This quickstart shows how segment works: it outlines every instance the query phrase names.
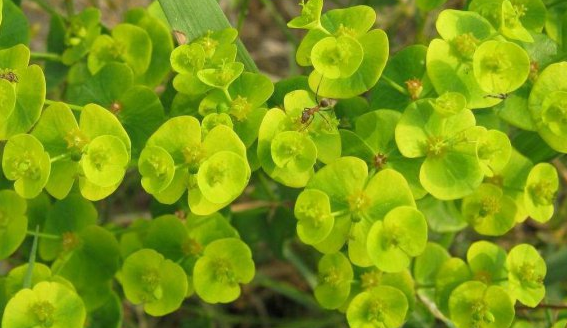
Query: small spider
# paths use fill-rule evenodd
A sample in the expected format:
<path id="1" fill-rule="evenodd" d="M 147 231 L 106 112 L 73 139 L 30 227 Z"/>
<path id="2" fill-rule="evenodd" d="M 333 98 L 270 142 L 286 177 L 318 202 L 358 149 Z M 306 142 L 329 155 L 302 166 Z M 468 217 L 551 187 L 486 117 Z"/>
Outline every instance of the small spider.
<path id="1" fill-rule="evenodd" d="M 18 77 L 14 72 L 10 71 L 6 72 L 8 73 L 0 73 L 0 78 L 8 81 L 13 83 L 17 83 L 19 81 Z"/>

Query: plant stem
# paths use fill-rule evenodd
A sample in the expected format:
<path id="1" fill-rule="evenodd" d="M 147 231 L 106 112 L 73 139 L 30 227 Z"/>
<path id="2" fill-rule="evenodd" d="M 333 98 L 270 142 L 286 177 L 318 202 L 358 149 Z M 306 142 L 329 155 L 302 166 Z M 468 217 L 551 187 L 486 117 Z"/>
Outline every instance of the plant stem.
<path id="1" fill-rule="evenodd" d="M 537 310 L 541 309 L 543 310 L 547 309 L 558 310 L 567 310 L 567 304 L 555 304 L 541 303 L 534 307 L 529 307 L 524 305 L 520 305 L 516 306 L 517 309 L 528 310 Z"/>
<path id="2" fill-rule="evenodd" d="M 63 154 L 56 156 L 50 159 L 50 163 L 53 163 L 57 161 L 65 159 L 70 157 L 72 155 L 69 153 L 63 153 Z"/>
<path id="3" fill-rule="evenodd" d="M 318 279 L 315 273 L 297 256 L 288 242 L 284 245 L 283 254 L 286 260 L 292 263 L 303 276 L 309 286 L 313 289 L 315 288 L 318 282 Z"/>
<path id="4" fill-rule="evenodd" d="M 58 54 L 54 53 L 33 52 L 31 54 L 31 59 L 40 60 L 53 61 L 57 62 L 61 62 L 62 61 L 62 57 Z"/>
<path id="5" fill-rule="evenodd" d="M 294 33 L 290 31 L 284 18 L 275 6 L 272 0 L 261 0 L 261 2 L 265 7 L 274 19 L 276 24 L 281 31 L 290 43 L 293 44 L 294 48 L 297 48 L 299 44 L 299 41 L 297 37 Z"/>
<path id="6" fill-rule="evenodd" d="M 75 12 L 74 4 L 74 0 L 65 0 L 65 3 L 67 15 L 69 17 L 73 16 Z"/>
<path id="7" fill-rule="evenodd" d="M 320 310 L 321 308 L 311 295 L 293 287 L 291 284 L 286 283 L 275 280 L 268 276 L 260 273 L 257 273 L 254 281 L 259 285 L 265 287 L 288 297 L 296 302 L 314 310 Z"/>
<path id="8" fill-rule="evenodd" d="M 395 89 L 399 92 L 405 95 L 409 96 L 408 91 L 403 87 L 396 82 L 391 79 L 384 74 L 382 74 L 381 77 L 384 81 L 388 83 L 391 87 Z"/>
<path id="9" fill-rule="evenodd" d="M 70 109 L 77 111 L 82 111 L 83 107 L 83 106 L 76 105 L 65 103 Z M 61 101 L 57 101 L 53 100 L 45 99 L 45 105 L 52 105 L 58 103 L 62 102 Z"/>
<path id="10" fill-rule="evenodd" d="M 38 239 L 39 229 L 39 225 L 36 225 L 36 227 L 35 231 L 36 235 L 34 237 L 32 247 L 30 253 L 30 257 L 28 262 L 28 266 L 25 277 L 24 278 L 23 287 L 26 288 L 31 288 L 32 281 L 33 275 L 33 271 L 35 263 L 37 250 Z"/>
<path id="11" fill-rule="evenodd" d="M 42 233 L 41 233 L 37 231 L 29 231 L 28 229 L 27 234 L 32 236 L 37 237 L 56 240 L 61 239 L 61 237 L 57 235 Z"/>
<path id="12" fill-rule="evenodd" d="M 44 0 L 32 0 L 30 1 L 34 2 L 44 10 L 52 16 L 60 16 L 60 14 L 55 10 L 53 6 L 48 3 Z"/>

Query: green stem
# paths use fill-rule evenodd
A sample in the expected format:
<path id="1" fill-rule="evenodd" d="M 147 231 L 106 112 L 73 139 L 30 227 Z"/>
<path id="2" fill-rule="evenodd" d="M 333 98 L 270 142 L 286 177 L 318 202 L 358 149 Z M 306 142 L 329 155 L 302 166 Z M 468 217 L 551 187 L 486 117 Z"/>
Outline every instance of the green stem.
<path id="1" fill-rule="evenodd" d="M 315 288 L 318 282 L 317 276 L 303 261 L 293 250 L 289 242 L 284 245 L 283 254 L 286 260 L 293 264 L 297 269 L 303 276 L 309 286 L 313 289 Z"/>
<path id="2" fill-rule="evenodd" d="M 74 0 L 65 0 L 65 3 L 67 15 L 69 17 L 73 16 L 75 12 L 74 4 Z"/>
<path id="3" fill-rule="evenodd" d="M 38 239 L 39 229 L 39 225 L 36 225 L 35 233 L 36 233 L 33 240 L 32 247 L 30 253 L 30 257 L 28 262 L 28 266 L 25 277 L 24 278 L 23 287 L 26 288 L 31 288 L 33 275 L 33 271 L 35 263 L 37 250 Z"/>
<path id="4" fill-rule="evenodd" d="M 409 94 L 406 88 L 403 87 L 396 82 L 391 79 L 384 74 L 382 74 L 381 77 L 384 81 L 388 83 L 391 87 L 395 89 L 399 92 L 405 95 L 409 96 Z"/>
<path id="5" fill-rule="evenodd" d="M 337 217 L 345 215 L 351 212 L 348 210 L 342 210 L 340 211 L 336 211 L 331 213 L 331 214 L 333 217 Z"/>
<path id="6" fill-rule="evenodd" d="M 256 284 L 272 290 L 288 297 L 296 302 L 314 310 L 320 310 L 321 308 L 311 295 L 307 293 L 295 288 L 293 285 L 275 280 L 268 276 L 260 273 L 257 273 L 254 280 Z"/>
<path id="7" fill-rule="evenodd" d="M 42 233 L 41 233 L 37 231 L 29 231 L 28 229 L 27 234 L 32 236 L 37 237 L 56 240 L 61 239 L 61 237 L 57 235 Z"/>
<path id="8" fill-rule="evenodd" d="M 69 153 L 63 153 L 63 154 L 53 157 L 50 159 L 50 163 L 52 163 L 65 159 L 69 158 L 72 155 Z"/>
<path id="9" fill-rule="evenodd" d="M 242 33 L 240 33 L 246 17 L 248 13 L 249 1 L 251 0 L 245 0 L 241 2 L 243 3 L 239 6 L 238 20 L 237 23 L 237 28 L 239 35 Z"/>
<path id="10" fill-rule="evenodd" d="M 229 102 L 233 102 L 231 101 L 233 100 L 228 91 L 228 88 L 224 88 L 223 91 L 223 92 L 225 96 Z"/>
<path id="11" fill-rule="evenodd" d="M 291 32 L 287 25 L 285 20 L 279 11 L 275 6 L 272 0 L 261 0 L 261 2 L 271 15 L 274 19 L 276 24 L 281 31 L 290 43 L 294 45 L 295 48 L 297 48 L 299 44 L 299 41 L 296 35 Z"/>
<path id="12" fill-rule="evenodd" d="M 83 106 L 76 105 L 65 103 L 70 109 L 77 111 L 82 111 L 83 107 Z M 45 105 L 51 105 L 56 104 L 61 102 L 59 101 L 52 100 L 46 99 L 45 99 Z"/>
<path id="13" fill-rule="evenodd" d="M 270 185 L 268 180 L 265 175 L 264 172 L 259 172 L 258 174 L 258 178 L 261 185 L 264 190 L 267 194 L 270 200 L 274 201 L 277 200 L 277 197 Z"/>
<path id="14" fill-rule="evenodd" d="M 44 10 L 52 16 L 60 16 L 60 15 L 54 8 L 54 6 L 48 3 L 44 0 L 30 0 L 38 5 Z"/>
<path id="15" fill-rule="evenodd" d="M 415 36 L 415 42 L 417 43 L 426 44 L 425 31 L 425 27 L 428 17 L 428 12 L 421 12 L 421 10 L 417 9 L 416 17 L 417 23 L 416 31 Z"/>
<path id="16" fill-rule="evenodd" d="M 34 60 L 43 60 L 50 61 L 61 62 L 62 61 L 62 57 L 58 54 L 54 53 L 32 52 L 31 55 L 31 59 Z"/>

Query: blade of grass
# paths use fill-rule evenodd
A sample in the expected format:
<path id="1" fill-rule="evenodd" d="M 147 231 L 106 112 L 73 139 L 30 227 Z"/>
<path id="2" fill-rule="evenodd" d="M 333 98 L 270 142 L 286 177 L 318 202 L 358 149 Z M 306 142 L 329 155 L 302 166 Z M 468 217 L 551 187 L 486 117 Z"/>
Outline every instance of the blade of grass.
<path id="1" fill-rule="evenodd" d="M 39 226 L 40 225 L 36 226 L 35 233 L 30 253 L 30 257 L 28 262 L 28 266 L 25 277 L 24 278 L 23 287 L 26 288 L 31 288 L 32 281 L 33 275 L 33 271 L 35 263 L 36 256 L 37 250 L 37 245 L 39 237 Z"/>
<path id="2" fill-rule="evenodd" d="M 210 30 L 215 31 L 230 27 L 230 23 L 215 0 L 200 0 L 196 1 L 178 0 L 158 0 L 173 30 L 179 31 L 185 34 L 189 40 L 196 38 L 201 36 Z M 238 58 L 245 66 L 245 70 L 252 72 L 258 72 L 258 69 L 248 52 L 240 40 L 237 41 L 238 54 Z"/>

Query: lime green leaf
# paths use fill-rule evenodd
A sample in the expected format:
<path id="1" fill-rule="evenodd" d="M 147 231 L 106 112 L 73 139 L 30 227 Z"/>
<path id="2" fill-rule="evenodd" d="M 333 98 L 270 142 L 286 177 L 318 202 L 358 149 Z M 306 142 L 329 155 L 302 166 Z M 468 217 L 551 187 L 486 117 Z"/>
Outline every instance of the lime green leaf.
<path id="1" fill-rule="evenodd" d="M 143 244 L 145 248 L 150 248 L 156 251 L 173 261 L 179 261 L 184 255 L 184 243 L 188 236 L 188 232 L 184 225 L 179 218 L 174 215 L 164 215 L 152 220 L 150 226 L 145 233 Z"/>
<path id="2" fill-rule="evenodd" d="M 506 258 L 506 254 L 505 250 L 493 243 L 486 241 L 479 241 L 472 244 L 467 251 L 467 261 L 473 275 L 474 279 L 490 285 L 491 284 L 499 284 L 507 278 L 507 273 L 505 265 Z"/>
<path id="3" fill-rule="evenodd" d="M 321 13 L 323 6 L 323 0 L 309 0 L 305 5 L 304 0 L 300 4 L 302 7 L 301 15 L 291 20 L 287 25 L 290 28 L 313 29 L 321 25 Z"/>
<path id="4" fill-rule="evenodd" d="M 65 34 L 64 41 L 66 48 L 62 55 L 62 62 L 66 65 L 72 65 L 88 54 L 94 42 L 101 32 L 101 28 L 100 23 L 101 13 L 99 9 L 90 7 L 84 10 L 76 15 L 69 17 L 69 26 Z"/>
<path id="5" fill-rule="evenodd" d="M 179 73 L 184 74 L 195 74 L 203 68 L 205 64 L 205 52 L 203 48 L 199 43 L 193 43 L 188 45 L 181 45 L 177 47 L 172 51 L 170 60 L 173 70 Z"/>
<path id="6" fill-rule="evenodd" d="M 221 89 L 225 89 L 235 80 L 239 77 L 242 73 L 244 69 L 244 65 L 239 62 L 233 62 L 231 63 L 226 63 L 222 64 L 219 68 L 209 68 L 201 70 L 197 73 L 199 80 L 209 86 Z"/>
<path id="7" fill-rule="evenodd" d="M 353 328 L 378 328 L 382 327 L 387 328 L 394 328 L 399 327 L 403 324 L 408 308 L 408 303 L 404 294 L 399 290 L 393 287 L 387 286 L 379 286 L 359 294 L 355 296 L 348 307 L 346 315 L 350 326 Z"/>
<path id="8" fill-rule="evenodd" d="M 170 154 L 162 148 L 158 146 L 146 146 L 142 152 L 138 161 L 138 165 L 140 173 L 142 176 L 141 182 L 144 189 L 149 193 L 153 194 L 161 192 L 170 185 L 174 177 L 175 171 L 175 164 Z"/>
<path id="9" fill-rule="evenodd" d="M 298 221 L 297 226 L 297 233 L 302 242 L 309 244 L 315 244 L 321 242 L 329 235 L 333 227 L 335 219 L 331 213 L 330 201 L 328 196 L 323 192 L 316 189 L 305 189 L 298 197 L 295 204 L 294 214 Z"/>
<path id="10" fill-rule="evenodd" d="M 524 193 L 524 200 L 528 215 L 538 222 L 546 222 L 552 217 L 554 210 L 554 202 L 557 196 L 557 192 L 559 187 L 559 183 L 557 170 L 550 163 L 540 163 L 532 168 L 528 176 Z"/>
<path id="11" fill-rule="evenodd" d="M 416 257 L 413 268 L 413 274 L 417 283 L 423 285 L 430 285 L 434 284 L 443 264 L 450 258 L 448 251 L 439 244 L 428 242 L 422 254 Z"/>
<path id="12" fill-rule="evenodd" d="M 483 90 L 491 94 L 506 94 L 519 88 L 526 80 L 530 71 L 530 59 L 525 51 L 519 46 L 511 42 L 490 40 L 483 43 L 478 47 L 474 54 L 473 63 L 473 68 L 476 79 Z"/>
<path id="13" fill-rule="evenodd" d="M 127 133 L 119 121 L 118 118 L 107 110 L 100 106 L 95 104 L 89 104 L 85 106 L 81 112 L 79 126 L 82 133 L 91 140 L 93 140 L 97 137 L 101 136 L 110 135 L 116 137 L 122 141 L 128 152 L 128 156 L 130 156 L 131 146 L 131 142 Z"/>
<path id="14" fill-rule="evenodd" d="M 456 327 L 461 328 L 472 327 L 481 325 L 487 328 L 506 328 L 510 326 L 514 318 L 515 311 L 513 303 L 506 291 L 502 288 L 497 286 L 492 286 L 488 287 L 483 283 L 476 281 L 470 281 L 462 284 L 453 291 L 449 300 L 450 316 Z"/>
<path id="15" fill-rule="evenodd" d="M 522 24 L 520 18 L 524 14 L 520 7 L 514 6 L 511 1 L 507 0 L 502 1 L 501 13 L 500 32 L 505 36 L 511 39 L 527 42 L 534 42 L 533 38 L 529 32 Z"/>
<path id="16" fill-rule="evenodd" d="M 312 49 L 311 58 L 314 68 L 321 73 L 324 78 L 332 79 L 343 78 L 347 78 L 354 74 L 361 65 L 364 56 L 364 51 L 361 44 L 355 39 L 349 36 L 341 36 L 337 37 L 328 37 L 319 41 Z"/>
<path id="17" fill-rule="evenodd" d="M 119 183 L 123 179 L 129 159 L 129 154 L 127 149 L 121 139 L 111 135 L 105 135 L 94 138 L 90 143 L 81 161 L 81 166 L 86 178 L 92 183 L 102 187 L 109 187 Z"/>
<path id="18" fill-rule="evenodd" d="M 317 149 L 314 142 L 307 136 L 301 132 L 293 131 L 286 131 L 276 135 L 271 144 L 271 148 L 272 158 L 274 162 L 278 167 L 292 171 L 304 172 L 313 168 L 317 158 Z"/>
<path id="19" fill-rule="evenodd" d="M 235 300 L 240 294 L 240 283 L 247 283 L 251 281 L 255 273 L 255 268 L 251 252 L 247 245 L 240 240 L 235 238 L 226 238 L 214 241 L 208 245 L 205 249 L 203 257 L 199 258 L 196 263 L 194 269 L 194 284 L 196 293 L 205 301 L 209 303 L 226 303 Z"/>
<path id="20" fill-rule="evenodd" d="M 13 1 L 9 0 L 4 0 L 4 5 L 0 10 L 2 13 L 0 16 L 3 16 L 2 32 L 0 35 L 0 48 L 8 48 L 19 44 L 28 45 L 30 37 L 30 25 L 27 18 L 20 7 Z"/>
<path id="21" fill-rule="evenodd" d="M 517 213 L 517 207 L 513 199 L 505 195 L 502 189 L 491 184 L 482 184 L 474 193 L 464 198 L 462 202 L 462 213 L 465 218 L 474 228 L 477 232 L 484 235 L 497 236 L 502 235 L 509 231 L 515 224 L 515 220 Z"/>
<path id="22" fill-rule="evenodd" d="M 509 289 L 512 297 L 519 300 L 522 303 L 530 307 L 536 307 L 545 296 L 545 287 L 543 283 L 547 271 L 545 262 L 538 252 L 533 246 L 526 244 L 521 244 L 514 247 L 509 253 L 506 261 L 506 265 L 508 269 Z"/>
<path id="23" fill-rule="evenodd" d="M 168 259 L 164 259 L 162 255 L 151 249 L 142 249 L 130 255 L 124 262 L 122 269 L 122 285 L 127 299 L 135 304 L 143 304 L 145 312 L 153 316 L 162 316 L 172 312 L 180 307 L 185 297 L 187 288 L 187 279 L 183 270 L 179 265 Z"/>
<path id="24" fill-rule="evenodd" d="M 412 207 L 406 206 L 401 206 L 394 209 L 387 214 L 383 221 L 376 221 L 373 225 L 368 234 L 367 249 L 370 257 L 375 265 L 380 269 L 386 272 L 399 272 L 406 268 L 409 264 L 411 258 L 420 255 L 425 248 L 427 240 L 427 225 L 424 217 L 419 211 Z"/>
<path id="25" fill-rule="evenodd" d="M 2 190 L 0 193 L 0 259 L 5 259 L 17 250 L 24 240 L 26 234 L 28 221 L 26 214 L 27 203 L 13 191 L 9 190 Z"/>
<path id="26" fill-rule="evenodd" d="M 471 280 L 472 274 L 467 264 L 461 258 L 450 258 L 443 263 L 439 269 L 438 273 L 435 280 L 435 287 L 436 293 L 435 297 L 438 308 L 446 315 L 449 315 L 449 301 L 452 291 L 464 282 Z"/>
<path id="27" fill-rule="evenodd" d="M 19 195 L 25 198 L 35 198 L 43 189 L 47 183 L 50 173 L 51 166 L 49 154 L 45 152 L 43 146 L 34 136 L 26 134 L 19 134 L 10 138 L 5 146 L 2 161 L 2 168 L 7 179 L 15 181 L 14 188 Z"/>
<path id="28" fill-rule="evenodd" d="M 342 253 L 338 253 L 328 254 L 323 256 L 318 263 L 319 283 L 314 291 L 315 297 L 322 307 L 328 309 L 335 309 L 340 307 L 347 299 L 350 293 L 353 276 L 353 270 L 351 265 L 347 258 Z"/>
<path id="29" fill-rule="evenodd" d="M 201 164 L 197 177 L 198 186 L 204 197 L 208 200 L 214 203 L 225 203 L 230 202 L 240 195 L 246 186 L 250 175 L 250 170 L 248 164 L 244 158 L 230 151 L 220 151 L 211 156 Z"/>
<path id="30" fill-rule="evenodd" d="M 72 290 L 68 287 L 58 282 L 40 282 L 31 289 L 23 289 L 19 292 L 10 300 L 6 306 L 2 320 L 2 326 L 6 328 L 44 327 L 47 326 L 54 328 L 78 328 L 83 327 L 86 317 L 86 311 L 83 303 L 80 297 Z"/>

